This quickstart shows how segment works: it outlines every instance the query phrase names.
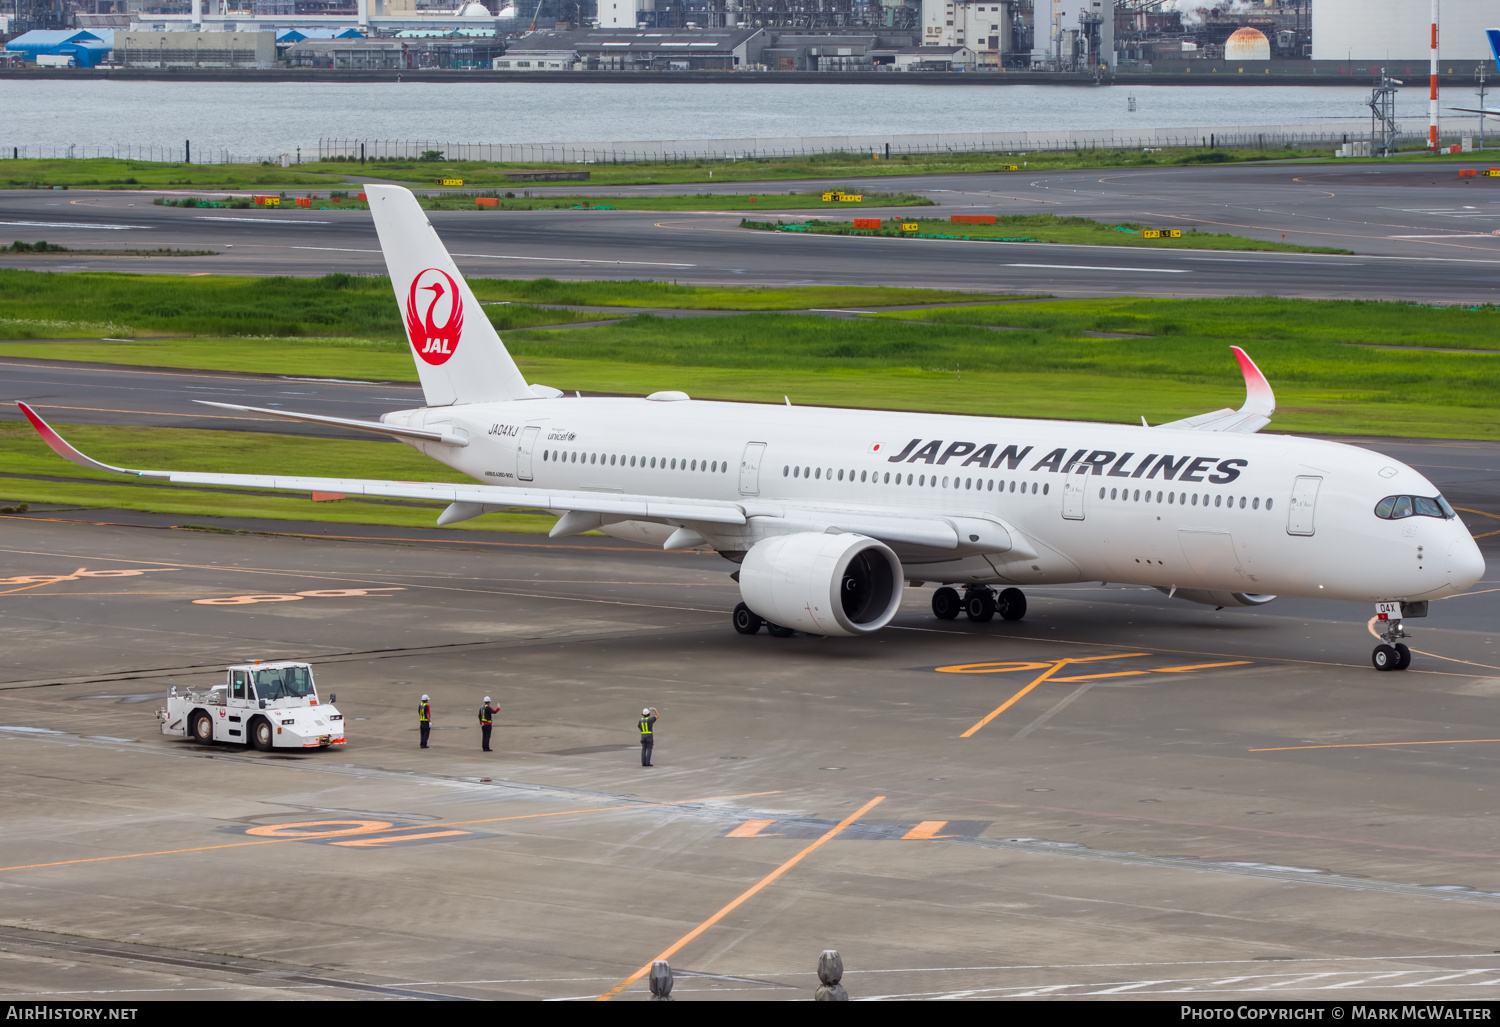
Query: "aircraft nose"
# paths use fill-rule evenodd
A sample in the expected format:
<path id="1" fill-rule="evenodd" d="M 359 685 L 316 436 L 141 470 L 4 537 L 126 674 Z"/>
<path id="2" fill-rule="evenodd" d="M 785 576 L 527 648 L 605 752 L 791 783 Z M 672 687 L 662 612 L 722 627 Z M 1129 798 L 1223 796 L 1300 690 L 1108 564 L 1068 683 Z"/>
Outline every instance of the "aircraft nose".
<path id="1" fill-rule="evenodd" d="M 1470 587 L 1484 576 L 1486 568 L 1485 559 L 1474 539 L 1466 535 L 1451 542 L 1448 553 L 1449 586 L 1461 589 Z"/>

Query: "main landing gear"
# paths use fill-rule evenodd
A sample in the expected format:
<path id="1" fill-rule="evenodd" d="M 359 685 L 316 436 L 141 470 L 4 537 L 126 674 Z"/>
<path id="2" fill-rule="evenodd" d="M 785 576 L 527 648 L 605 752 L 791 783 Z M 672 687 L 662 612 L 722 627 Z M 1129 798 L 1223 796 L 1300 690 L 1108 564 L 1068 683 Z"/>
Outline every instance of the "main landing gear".
<path id="1" fill-rule="evenodd" d="M 1412 637 L 1404 631 L 1402 619 L 1377 621 L 1384 629 L 1377 634 L 1383 641 L 1372 652 L 1372 663 L 1377 671 L 1394 671 L 1407 669 L 1411 665 L 1412 655 L 1408 646 L 1397 640 Z"/>
<path id="2" fill-rule="evenodd" d="M 966 587 L 962 595 L 954 587 L 944 586 L 935 591 L 932 601 L 933 614 L 940 619 L 953 620 L 962 612 L 973 622 L 988 622 L 998 613 L 1004 620 L 1019 621 L 1025 616 L 1027 605 L 1024 593 L 1019 588 L 1009 587 L 997 593 L 992 587 L 985 585 L 971 585 Z"/>
<path id="3" fill-rule="evenodd" d="M 754 635 L 764 626 L 772 637 L 789 637 L 794 634 L 793 629 L 784 627 L 765 620 L 753 612 L 745 603 L 741 602 L 734 609 L 732 616 L 734 627 L 737 632 L 744 635 Z"/>

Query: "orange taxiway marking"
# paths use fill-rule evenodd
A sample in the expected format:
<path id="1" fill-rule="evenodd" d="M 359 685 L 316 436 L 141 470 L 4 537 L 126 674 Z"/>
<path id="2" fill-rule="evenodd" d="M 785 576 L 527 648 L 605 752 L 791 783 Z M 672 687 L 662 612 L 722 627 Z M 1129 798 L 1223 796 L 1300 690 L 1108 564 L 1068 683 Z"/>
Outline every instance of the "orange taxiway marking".
<path id="1" fill-rule="evenodd" d="M 903 835 L 901 840 L 935 840 L 953 837 L 953 835 L 942 835 L 937 833 L 945 827 L 948 821 L 941 820 L 939 821 L 922 821 Z"/>
<path id="2" fill-rule="evenodd" d="M 597 1001 L 608 1001 L 649 973 L 654 962 L 668 960 L 684 947 L 745 902 L 775 881 L 813 852 L 835 837 L 886 798 L 878 795 L 821 836 L 729 903 L 656 957 L 600 997 Z"/>
<path id="3" fill-rule="evenodd" d="M 1145 653 L 1127 653 L 1075 658 L 1066 658 L 1043 665 L 1047 668 L 1028 684 L 962 734 L 961 738 L 971 737 L 1005 711 L 1038 686 L 1053 676 L 1059 670 L 1066 665 L 1145 656 L 1150 655 Z"/>
<path id="4" fill-rule="evenodd" d="M 272 844 L 346 833 L 369 833 L 388 830 L 382 827 L 360 827 L 353 831 L 301 833 L 219 845 L 126 854 L 5 867 L 0 867 L 0 872 L 72 865 L 118 860 L 217 850 L 230 848 Z M 779 794 L 773 791 L 668 802 L 643 803 L 492 818 L 462 822 L 416 825 L 412 827 L 389 829 L 393 831 L 417 830 L 440 827 L 468 826 L 475 824 L 545 818 L 636 809 L 646 809 Z M 249 830 L 265 834 L 280 829 L 314 826 L 314 822 L 296 824 L 266 825 Z"/>

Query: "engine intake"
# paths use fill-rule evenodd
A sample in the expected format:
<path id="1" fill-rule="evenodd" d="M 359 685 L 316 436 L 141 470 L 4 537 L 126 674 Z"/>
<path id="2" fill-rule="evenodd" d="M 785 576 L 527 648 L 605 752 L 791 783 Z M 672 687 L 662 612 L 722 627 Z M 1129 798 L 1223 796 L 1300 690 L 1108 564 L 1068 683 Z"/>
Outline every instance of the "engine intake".
<path id="1" fill-rule="evenodd" d="M 904 582 L 900 561 L 891 549 L 877 540 L 859 534 L 804 532 L 766 538 L 750 548 L 741 565 L 739 581 L 743 601 L 757 615 L 780 626 L 826 636 L 852 636 L 873 633 L 888 624 L 899 608 Z"/>

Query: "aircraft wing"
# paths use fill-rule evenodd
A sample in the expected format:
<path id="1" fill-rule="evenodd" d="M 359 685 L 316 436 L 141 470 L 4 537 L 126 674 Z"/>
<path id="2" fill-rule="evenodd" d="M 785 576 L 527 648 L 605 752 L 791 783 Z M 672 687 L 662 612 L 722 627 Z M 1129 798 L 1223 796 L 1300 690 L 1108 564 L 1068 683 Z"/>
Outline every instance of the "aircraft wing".
<path id="1" fill-rule="evenodd" d="M 738 504 L 724 501 L 690 500 L 650 496 L 503 487 L 482 485 L 268 475 L 226 474 L 121 468 L 95 460 L 75 449 L 24 402 L 16 404 L 53 451 L 73 463 L 96 470 L 181 484 L 253 488 L 298 492 L 327 492 L 386 498 L 428 499 L 496 508 L 525 507 L 560 513 L 575 511 L 619 517 L 658 520 L 686 520 L 731 524 L 745 524 L 745 513 Z"/>
<path id="2" fill-rule="evenodd" d="M 1473 108 L 1452 107 L 1446 108 L 1452 111 L 1472 113 L 1500 117 L 1500 108 Z"/>
<path id="3" fill-rule="evenodd" d="M 1242 371 L 1246 386 L 1246 400 L 1238 410 L 1226 408 L 1163 424 L 1157 427 L 1206 431 L 1254 433 L 1269 424 L 1275 409 L 1275 396 L 1266 378 L 1253 361 L 1240 347 L 1231 346 Z"/>
<path id="4" fill-rule="evenodd" d="M 493 486 L 474 484 L 149 470 L 119 467 L 90 458 L 67 442 L 25 402 L 16 403 L 53 452 L 72 463 L 102 472 L 167 481 L 174 484 L 245 488 L 308 493 L 323 492 L 374 497 L 445 501 L 451 505 L 436 521 L 442 526 L 487 512 L 519 507 L 559 514 L 597 514 L 613 520 L 633 519 L 675 524 L 686 522 L 743 526 L 751 516 L 781 519 L 815 531 L 835 528 L 867 535 L 882 541 L 949 550 L 958 548 L 960 529 L 973 541 L 983 538 L 1000 549 L 1012 548 L 1012 534 L 1002 525 L 941 518 L 907 518 L 849 508 L 771 504 L 749 499 L 743 502 L 683 499 L 657 496 Z"/>

